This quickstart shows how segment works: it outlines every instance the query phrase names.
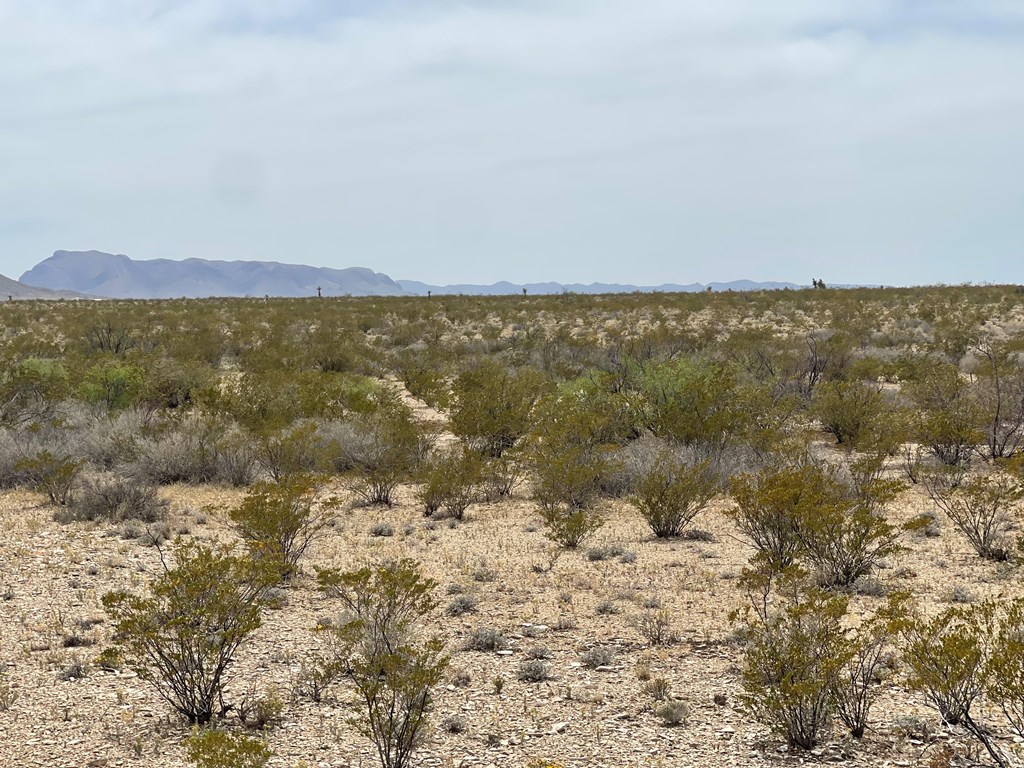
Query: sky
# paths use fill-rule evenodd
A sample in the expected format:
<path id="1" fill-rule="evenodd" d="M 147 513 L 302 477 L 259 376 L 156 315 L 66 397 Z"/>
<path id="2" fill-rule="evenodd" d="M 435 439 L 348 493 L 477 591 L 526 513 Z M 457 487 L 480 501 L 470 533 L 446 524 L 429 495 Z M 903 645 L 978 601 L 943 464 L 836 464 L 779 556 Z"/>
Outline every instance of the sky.
<path id="1" fill-rule="evenodd" d="M 659 283 L 746 279 L 886 284 L 1024 282 L 1024 2 L 1014 0 L 248 0 L 0 0 L 0 273 L 16 277 L 58 249 L 107 251 L 137 258 L 256 259 L 337 267 L 364 266 L 401 278 L 437 283 L 512 281 Z"/>

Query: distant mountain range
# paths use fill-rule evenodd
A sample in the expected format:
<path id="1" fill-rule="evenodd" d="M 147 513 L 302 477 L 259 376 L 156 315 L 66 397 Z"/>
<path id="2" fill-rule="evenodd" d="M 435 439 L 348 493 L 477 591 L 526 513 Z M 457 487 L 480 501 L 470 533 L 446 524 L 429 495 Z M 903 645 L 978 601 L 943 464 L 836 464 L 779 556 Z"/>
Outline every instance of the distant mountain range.
<path id="1" fill-rule="evenodd" d="M 404 290 L 387 276 L 364 268 L 335 269 L 256 261 L 213 261 L 191 258 L 179 261 L 167 259 L 136 261 L 124 255 L 116 255 L 95 251 L 79 252 L 57 251 L 21 276 L 23 282 L 52 289 L 74 290 L 108 298 L 135 298 L 140 299 L 266 296 L 285 297 L 317 296 L 318 288 L 323 296 L 403 295 Z"/>
<path id="2" fill-rule="evenodd" d="M 655 286 L 640 286 L 625 284 L 594 283 L 586 284 L 574 283 L 564 284 L 553 282 L 518 284 L 503 281 L 488 285 L 476 284 L 460 284 L 443 286 L 431 285 L 411 280 L 397 280 L 398 285 L 413 295 L 450 295 L 455 294 L 478 295 L 502 295 L 521 294 L 525 287 L 527 294 L 556 294 L 568 292 L 586 294 L 646 292 L 702 292 L 710 288 L 714 291 L 739 291 L 774 290 L 788 288 L 796 289 L 802 287 L 795 284 L 780 282 L 758 282 L 747 280 L 723 282 L 680 284 L 663 284 Z"/>
<path id="3" fill-rule="evenodd" d="M 67 290 L 52 290 L 31 285 L 0 275 L 0 301 L 12 300 L 47 299 L 52 300 L 64 298 L 75 299 L 92 298 L 76 292 Z"/>
<path id="4" fill-rule="evenodd" d="M 522 284 L 500 282 L 489 285 L 470 284 L 439 286 L 411 280 L 394 281 L 386 275 L 357 267 L 340 269 L 255 261 L 214 261 L 192 258 L 181 260 L 160 259 L 136 261 L 126 256 L 93 251 L 64 251 L 60 250 L 23 274 L 20 283 L 10 282 L 31 290 L 30 286 L 82 296 L 143 299 L 266 296 L 287 297 L 334 296 L 384 296 L 444 294 L 491 295 L 522 294 L 524 287 L 528 294 L 659 292 L 700 292 L 708 289 L 743 291 L 800 288 L 795 283 L 740 281 L 722 283 L 646 286 L 595 283 L 591 284 L 532 283 Z"/>

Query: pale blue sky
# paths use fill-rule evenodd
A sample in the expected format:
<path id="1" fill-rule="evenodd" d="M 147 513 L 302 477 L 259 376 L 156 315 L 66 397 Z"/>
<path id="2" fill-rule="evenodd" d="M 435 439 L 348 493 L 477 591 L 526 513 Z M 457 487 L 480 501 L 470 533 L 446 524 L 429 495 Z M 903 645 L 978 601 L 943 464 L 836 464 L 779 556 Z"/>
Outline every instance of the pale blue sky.
<path id="1" fill-rule="evenodd" d="M 56 249 L 99 249 L 142 258 L 252 258 L 341 267 L 358 265 L 426 282 L 559 281 L 653 283 L 750 279 L 861 283 L 1024 281 L 1024 3 L 1017 0 L 476 0 L 0 0 L 0 272 L 16 277 Z"/>

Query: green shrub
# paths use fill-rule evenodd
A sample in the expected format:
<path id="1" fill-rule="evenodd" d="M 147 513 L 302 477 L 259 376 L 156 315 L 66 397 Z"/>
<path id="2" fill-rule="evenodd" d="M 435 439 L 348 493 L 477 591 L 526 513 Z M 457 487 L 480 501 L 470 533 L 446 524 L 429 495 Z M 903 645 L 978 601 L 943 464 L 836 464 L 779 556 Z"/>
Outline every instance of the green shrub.
<path id="1" fill-rule="evenodd" d="M 27 481 L 33 489 L 46 494 L 51 503 L 60 506 L 69 506 L 73 500 L 73 491 L 78 477 L 85 465 L 84 461 L 66 456 L 56 455 L 47 450 L 43 450 L 31 457 L 23 459 L 16 464 L 16 469 Z"/>
<path id="2" fill-rule="evenodd" d="M 461 520 L 467 508 L 480 497 L 479 489 L 483 479 L 484 462 L 478 453 L 463 446 L 459 446 L 443 452 L 427 462 L 422 471 L 423 482 L 418 494 L 427 515 L 433 515 L 442 510 L 450 517 Z"/>
<path id="3" fill-rule="evenodd" d="M 982 423 L 983 417 L 976 398 L 957 366 L 925 359 L 915 367 L 905 389 L 919 413 L 916 426 L 917 441 L 927 446 L 942 463 L 951 466 L 960 466 L 966 464 L 975 448 L 983 439 Z"/>
<path id="4" fill-rule="evenodd" d="M 252 730 L 267 731 L 280 724 L 285 704 L 275 687 L 268 687 L 262 694 L 257 692 L 254 683 L 247 693 L 239 702 L 236 708 L 239 719 L 244 726 Z"/>
<path id="5" fill-rule="evenodd" d="M 144 394 L 145 372 L 137 365 L 114 359 L 110 359 L 93 365 L 84 371 L 81 386 L 81 397 L 85 402 L 97 404 L 109 410 L 118 410 L 127 408 L 140 402 Z"/>
<path id="6" fill-rule="evenodd" d="M 721 489 L 721 481 L 710 462 L 706 461 L 692 467 L 685 466 L 677 458 L 662 453 L 653 467 L 638 479 L 632 501 L 648 524 L 657 538 L 679 537 L 700 512 L 704 510 Z"/>
<path id="7" fill-rule="evenodd" d="M 252 558 L 276 564 L 281 578 L 287 580 L 297 571 L 298 563 L 310 545 L 333 520 L 334 511 L 340 506 L 340 499 L 326 494 L 321 480 L 311 476 L 294 475 L 282 480 L 280 484 L 260 483 L 253 487 L 239 505 L 229 511 L 229 515 L 239 535 L 247 544 Z"/>
<path id="8" fill-rule="evenodd" d="M 53 418 L 59 404 L 69 394 L 67 370 L 59 361 L 30 357 L 19 360 L 4 360 L 0 377 L 0 426 L 16 427 L 34 423 L 42 423 Z"/>
<path id="9" fill-rule="evenodd" d="M 603 525 L 603 520 L 593 507 L 600 492 L 601 480 L 608 466 L 602 449 L 578 440 L 570 433 L 563 432 L 569 424 L 555 425 L 548 434 L 537 439 L 531 452 L 530 461 L 533 472 L 533 497 L 538 504 L 549 538 L 568 548 L 576 548 Z"/>
<path id="10" fill-rule="evenodd" d="M 930 497 L 967 539 L 978 555 L 986 559 L 1000 561 L 1009 559 L 1008 533 L 1013 523 L 1013 514 L 1024 500 L 1024 486 L 1008 474 L 998 471 L 985 475 L 972 476 L 962 481 L 959 473 L 947 471 L 926 473 L 922 478 Z"/>
<path id="11" fill-rule="evenodd" d="M 903 607 L 904 595 L 895 595 L 884 608 L 862 622 L 850 638 L 851 642 L 846 662 L 834 682 L 832 694 L 837 714 L 854 738 L 862 738 L 868 725 L 870 712 L 879 692 L 878 682 L 885 670 L 891 668 L 894 662 L 893 642 Z"/>
<path id="12" fill-rule="evenodd" d="M 215 730 L 204 730 L 189 737 L 185 742 L 186 756 L 189 762 L 198 768 L 265 768 L 273 753 L 262 739 Z"/>
<path id="13" fill-rule="evenodd" d="M 454 433 L 488 456 L 499 457 L 530 430 L 533 408 L 549 387 L 547 380 L 541 373 L 527 368 L 511 369 L 499 361 L 483 361 L 459 374 L 452 385 L 450 427 Z"/>
<path id="14" fill-rule="evenodd" d="M 320 437 L 317 424 L 309 420 L 301 420 L 286 427 L 272 431 L 262 430 L 252 435 L 255 459 L 261 468 L 276 482 L 280 482 L 290 475 L 314 473 L 327 469 L 328 461 L 328 453 Z"/>
<path id="15" fill-rule="evenodd" d="M 866 440 L 873 439 L 886 415 L 886 405 L 880 388 L 876 385 L 857 380 L 826 383 L 820 386 L 815 396 L 815 411 L 825 430 L 835 436 L 839 445 L 849 450 L 859 449 Z"/>
<path id="16" fill-rule="evenodd" d="M 724 446 L 744 431 L 744 417 L 737 405 L 736 393 L 738 384 L 734 370 L 727 365 L 698 358 L 685 358 L 651 368 L 645 374 L 642 384 L 643 407 L 647 425 L 655 436 L 667 438 L 686 445 Z"/>
<path id="17" fill-rule="evenodd" d="M 236 557 L 228 550 L 182 541 L 175 546 L 175 565 L 156 576 L 144 598 L 122 590 L 103 595 L 103 605 L 114 626 L 116 650 L 105 655 L 118 657 L 142 679 L 153 685 L 160 697 L 191 722 L 204 725 L 221 712 L 225 676 L 241 645 L 261 625 L 261 607 L 265 588 L 274 581 L 274 576 L 247 559 Z"/>
<path id="18" fill-rule="evenodd" d="M 993 627 L 993 605 L 986 604 L 975 607 L 947 609 L 931 619 L 915 616 L 908 619 L 902 625 L 903 659 L 907 669 L 907 683 L 910 688 L 923 694 L 938 711 L 944 722 L 962 726 L 985 746 L 991 757 L 1001 766 L 1009 765 L 993 742 L 991 733 L 980 719 L 980 701 L 990 681 L 989 672 L 997 667 L 989 667 Z M 1011 665 L 1018 659 L 1008 656 Z M 993 692 L 999 691 L 997 682 Z M 1012 686 L 1012 676 L 1007 682 Z"/>
<path id="19" fill-rule="evenodd" d="M 742 700 L 756 719 L 784 738 L 790 747 L 809 749 L 816 747 L 831 725 L 834 711 L 833 692 L 851 655 L 851 644 L 842 625 L 847 606 L 845 597 L 830 594 L 803 584 L 799 575 L 787 572 L 779 580 L 785 601 L 780 609 L 772 608 L 767 598 L 773 576 L 761 576 L 753 609 L 744 628 L 748 639 L 742 666 L 744 692 Z"/>
<path id="20" fill-rule="evenodd" d="M 798 532 L 799 522 L 806 512 L 813 514 L 823 502 L 829 502 L 827 489 L 820 486 L 821 474 L 818 468 L 808 464 L 783 465 L 768 466 L 757 474 L 742 475 L 733 479 L 730 489 L 737 506 L 730 513 L 740 531 L 757 549 L 760 557 L 778 571 L 791 566 L 803 549 Z"/>
<path id="21" fill-rule="evenodd" d="M 424 737 L 431 705 L 431 692 L 442 680 L 450 659 L 444 654 L 444 643 L 439 637 L 423 637 L 422 625 L 438 605 L 433 596 L 437 583 L 422 576 L 415 562 L 407 559 L 345 573 L 332 570 L 319 570 L 318 580 L 322 589 L 340 598 L 348 611 L 348 620 L 333 629 L 343 651 L 338 663 L 346 663 L 362 709 L 362 716 L 353 720 L 353 724 L 375 744 L 383 768 L 403 768 L 410 764 L 411 754 Z"/>
<path id="22" fill-rule="evenodd" d="M 822 471 L 817 479 L 819 496 L 818 508 L 800 507 L 796 533 L 802 545 L 804 558 L 817 569 L 822 585 L 830 587 L 848 587 L 872 572 L 880 561 L 906 550 L 900 542 L 904 533 L 926 527 L 929 521 L 920 517 L 898 526 L 888 522 L 879 504 L 891 497 L 889 486 L 881 482 L 852 489 L 843 485 L 829 471 Z"/>
<path id="23" fill-rule="evenodd" d="M 330 448 L 336 456 L 335 465 L 342 463 L 352 468 L 355 474 L 351 489 L 368 504 L 384 504 L 391 507 L 394 492 L 400 482 L 410 476 L 421 463 L 429 443 L 414 421 L 411 410 L 396 398 L 391 396 L 381 399 L 376 410 L 371 413 L 357 415 L 352 421 L 350 431 L 332 441 Z"/>

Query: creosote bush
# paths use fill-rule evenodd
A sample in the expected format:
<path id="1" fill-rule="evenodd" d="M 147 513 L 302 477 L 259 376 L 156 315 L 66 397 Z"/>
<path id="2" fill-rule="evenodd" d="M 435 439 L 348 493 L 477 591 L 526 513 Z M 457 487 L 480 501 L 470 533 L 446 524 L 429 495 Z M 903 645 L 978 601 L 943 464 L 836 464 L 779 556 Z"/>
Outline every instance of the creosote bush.
<path id="1" fill-rule="evenodd" d="M 23 459 L 17 463 L 16 469 L 28 482 L 33 489 L 46 494 L 50 502 L 58 506 L 69 506 L 73 500 L 73 493 L 76 481 L 85 464 L 84 460 L 73 458 L 68 456 L 56 455 L 48 450 L 43 450 L 31 457 Z"/>
<path id="2" fill-rule="evenodd" d="M 800 463 L 767 468 L 753 476 L 740 476 L 733 481 L 732 490 L 738 506 L 731 512 L 740 530 L 758 548 L 758 561 L 780 571 L 801 560 L 814 567 L 824 587 L 848 587 L 871 572 L 880 561 L 903 550 L 901 540 L 904 533 L 927 526 L 927 520 L 917 518 L 899 526 L 887 522 L 883 508 L 897 493 L 899 486 L 868 471 L 865 464 L 855 464 L 850 483 L 842 482 L 835 469 L 805 459 Z"/>
<path id="3" fill-rule="evenodd" d="M 1008 559 L 1010 554 L 1008 536 L 1014 515 L 1024 500 L 1024 485 L 1007 473 L 998 471 L 985 475 L 974 475 L 962 480 L 959 472 L 928 472 L 924 477 L 924 484 L 931 498 L 968 540 L 978 555 L 986 559 L 1000 561 Z"/>
<path id="4" fill-rule="evenodd" d="M 159 696 L 189 721 L 202 725 L 225 711 L 223 692 L 229 670 L 240 647 L 260 625 L 264 590 L 275 580 L 276 574 L 248 559 L 235 556 L 227 548 L 214 548 L 193 542 L 179 541 L 174 550 L 175 565 L 157 575 L 144 597 L 120 590 L 103 595 L 103 605 L 114 626 L 115 648 L 103 654 L 110 662 L 117 658 L 155 688 Z"/>
<path id="5" fill-rule="evenodd" d="M 332 521 L 334 513 L 341 503 L 340 499 L 325 492 L 322 478 L 304 475 L 294 475 L 283 478 L 279 483 L 261 483 L 254 486 L 239 505 L 229 511 L 229 515 L 239 535 L 246 543 L 253 558 L 277 564 L 282 579 L 289 579 L 296 571 L 298 563 L 310 545 Z"/>
<path id="6" fill-rule="evenodd" d="M 452 431 L 487 456 L 500 457 L 530 430 L 533 409 L 548 387 L 547 379 L 538 372 L 528 368 L 512 369 L 498 361 L 487 360 L 466 369 L 457 376 L 452 387 L 450 422 Z"/>
<path id="7" fill-rule="evenodd" d="M 721 481 L 709 460 L 690 467 L 669 454 L 662 454 L 651 468 L 638 479 L 631 501 L 650 526 L 656 538 L 679 537 L 698 514 L 704 510 L 721 489 Z"/>
<path id="8" fill-rule="evenodd" d="M 375 744 L 382 768 L 403 768 L 410 765 L 412 753 L 425 736 L 433 689 L 442 681 L 449 663 L 442 638 L 425 636 L 423 625 L 438 605 L 434 597 L 436 582 L 422 576 L 415 561 L 404 559 L 348 572 L 327 569 L 317 571 L 320 589 L 341 600 L 346 609 L 346 620 L 323 631 L 334 632 L 340 651 L 336 663 L 344 666 L 356 690 L 362 715 L 352 720 L 353 725 Z"/>
<path id="9" fill-rule="evenodd" d="M 185 741 L 186 756 L 190 763 L 198 768 L 265 768 L 273 753 L 262 739 L 218 730 L 205 730 L 193 734 Z"/>
<path id="10" fill-rule="evenodd" d="M 862 737 L 876 693 L 874 682 L 885 662 L 901 609 L 902 596 L 897 597 L 854 632 L 845 623 L 848 602 L 847 597 L 826 592 L 809 583 L 806 574 L 793 566 L 780 573 L 766 566 L 760 570 L 747 570 L 742 580 L 752 604 L 745 612 L 735 612 L 733 618 L 745 617 L 742 628 L 746 643 L 743 666 L 743 700 L 754 716 L 794 747 L 810 750 L 821 742 L 837 714 L 855 737 Z"/>
<path id="11" fill-rule="evenodd" d="M 436 455 L 426 462 L 422 470 L 423 482 L 418 494 L 426 515 L 433 516 L 442 511 L 447 516 L 462 521 L 466 509 L 481 496 L 480 490 L 483 480 L 484 461 L 480 454 L 462 445 Z"/>

